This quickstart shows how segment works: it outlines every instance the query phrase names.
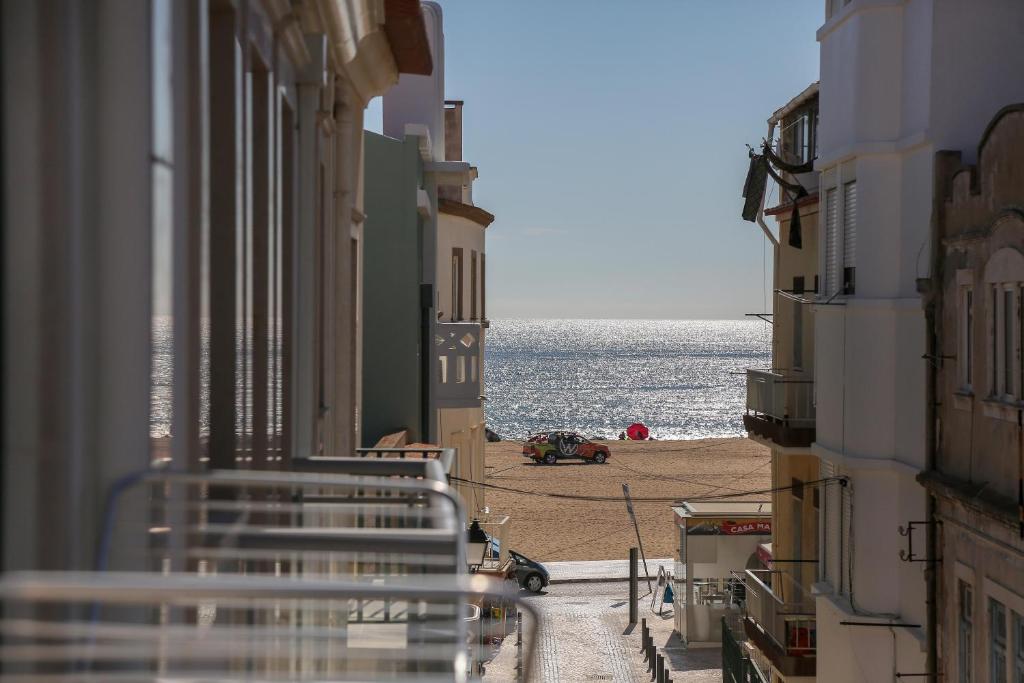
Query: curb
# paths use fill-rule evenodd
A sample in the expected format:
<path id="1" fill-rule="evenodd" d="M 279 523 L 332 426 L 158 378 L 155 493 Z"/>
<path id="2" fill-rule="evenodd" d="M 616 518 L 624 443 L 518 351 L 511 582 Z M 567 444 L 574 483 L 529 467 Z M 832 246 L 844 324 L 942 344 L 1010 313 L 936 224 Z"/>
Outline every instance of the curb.
<path id="1" fill-rule="evenodd" d="M 628 582 L 630 577 L 582 577 L 578 578 L 553 578 L 549 580 L 549 585 L 558 584 L 585 583 L 600 583 L 623 582 Z M 641 581 L 645 581 L 647 577 L 639 577 Z M 652 581 L 655 579 L 652 576 Z"/>

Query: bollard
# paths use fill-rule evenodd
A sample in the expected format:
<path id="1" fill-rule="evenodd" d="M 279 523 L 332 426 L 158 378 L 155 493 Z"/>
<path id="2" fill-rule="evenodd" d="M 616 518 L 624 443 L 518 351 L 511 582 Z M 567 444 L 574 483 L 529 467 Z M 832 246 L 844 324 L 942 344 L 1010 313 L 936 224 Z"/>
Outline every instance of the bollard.
<path id="1" fill-rule="evenodd" d="M 637 548 L 629 548 L 629 599 L 630 603 L 629 610 L 629 625 L 636 625 L 638 618 L 638 580 L 637 561 L 638 553 Z"/>
<path id="2" fill-rule="evenodd" d="M 656 677 L 657 683 L 664 683 L 666 671 L 664 661 L 664 656 L 659 654 L 657 657 L 657 673 Z"/>
<path id="3" fill-rule="evenodd" d="M 521 682 L 526 680 L 526 673 L 523 669 L 523 656 L 522 633 L 522 613 L 517 610 L 516 616 L 517 622 L 516 627 L 517 631 L 516 648 L 517 663 L 516 668 L 517 681 Z"/>
<path id="4" fill-rule="evenodd" d="M 646 618 L 643 618 L 641 624 L 641 650 L 645 649 L 648 632 L 648 629 L 646 621 Z"/>

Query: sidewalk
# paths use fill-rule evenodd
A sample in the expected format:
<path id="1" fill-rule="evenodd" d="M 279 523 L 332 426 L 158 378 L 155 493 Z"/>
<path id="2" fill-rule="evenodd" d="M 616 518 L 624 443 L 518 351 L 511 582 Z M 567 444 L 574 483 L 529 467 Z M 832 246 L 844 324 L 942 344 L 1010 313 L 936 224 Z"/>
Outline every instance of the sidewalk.
<path id="1" fill-rule="evenodd" d="M 629 577 L 629 560 L 604 560 L 602 561 L 572 561 L 550 562 L 544 563 L 550 574 L 550 580 L 551 584 L 594 582 L 621 581 L 627 581 Z M 656 579 L 659 566 L 664 566 L 669 573 L 673 570 L 674 560 L 665 558 L 647 560 L 647 567 L 652 580 Z M 638 569 L 641 586 L 646 586 L 644 575 L 643 562 L 638 562 Z"/>

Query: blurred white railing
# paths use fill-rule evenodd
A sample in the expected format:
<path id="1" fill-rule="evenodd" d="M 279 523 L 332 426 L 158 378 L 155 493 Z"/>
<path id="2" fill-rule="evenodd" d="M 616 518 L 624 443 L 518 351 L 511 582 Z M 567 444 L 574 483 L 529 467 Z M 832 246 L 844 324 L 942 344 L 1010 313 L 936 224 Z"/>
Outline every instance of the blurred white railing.
<path id="1" fill-rule="evenodd" d="M 467 573 L 463 503 L 445 481 L 445 471 L 437 457 L 364 457 L 356 458 L 317 458 L 295 464 L 302 472 L 218 471 L 201 475 L 151 470 L 117 487 L 110 504 L 101 557 L 113 538 L 126 538 L 140 510 L 148 522 L 148 535 L 128 552 L 119 547 L 118 558 L 140 571 L 7 574 L 0 582 L 0 681 L 193 681 L 197 680 L 468 681 L 479 675 L 490 648 L 482 647 L 481 606 L 519 604 L 517 586 Z"/>

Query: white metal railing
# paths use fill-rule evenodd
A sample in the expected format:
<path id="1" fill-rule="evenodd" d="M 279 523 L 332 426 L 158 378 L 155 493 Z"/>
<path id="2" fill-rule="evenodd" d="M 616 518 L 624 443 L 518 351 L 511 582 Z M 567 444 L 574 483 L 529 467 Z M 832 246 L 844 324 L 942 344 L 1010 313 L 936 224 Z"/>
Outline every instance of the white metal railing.
<path id="1" fill-rule="evenodd" d="M 813 597 L 803 589 L 795 579 L 787 573 L 779 570 L 747 570 L 742 574 L 746 587 L 745 609 L 747 616 L 759 624 L 778 646 L 789 655 L 814 655 L 816 651 L 816 628 L 815 605 Z"/>
<path id="2" fill-rule="evenodd" d="M 435 349 L 437 360 L 436 394 L 438 406 L 442 408 L 456 408 L 480 406 L 482 390 L 482 327 L 480 323 L 472 322 L 446 322 L 436 324 Z"/>
<path id="3" fill-rule="evenodd" d="M 200 475 L 150 470 L 116 486 L 100 551 L 102 568 L 113 538 L 126 539 L 137 515 L 145 518 L 149 532 L 132 554 L 120 549 L 117 560 L 149 571 L 10 574 L 0 581 L 3 619 L 0 623 L 0 681 L 371 680 L 465 680 L 479 674 L 489 649 L 480 647 L 485 631 L 479 605 L 507 606 L 520 601 L 514 586 L 466 574 L 466 534 L 461 500 L 445 482 L 445 473 L 437 458 L 317 458 L 301 464 L 304 472 L 220 471 Z"/>
<path id="4" fill-rule="evenodd" d="M 747 395 L 746 408 L 749 413 L 766 417 L 790 427 L 813 427 L 815 423 L 814 388 L 813 380 L 802 372 L 776 370 L 748 369 L 746 373 L 747 377 Z"/>

